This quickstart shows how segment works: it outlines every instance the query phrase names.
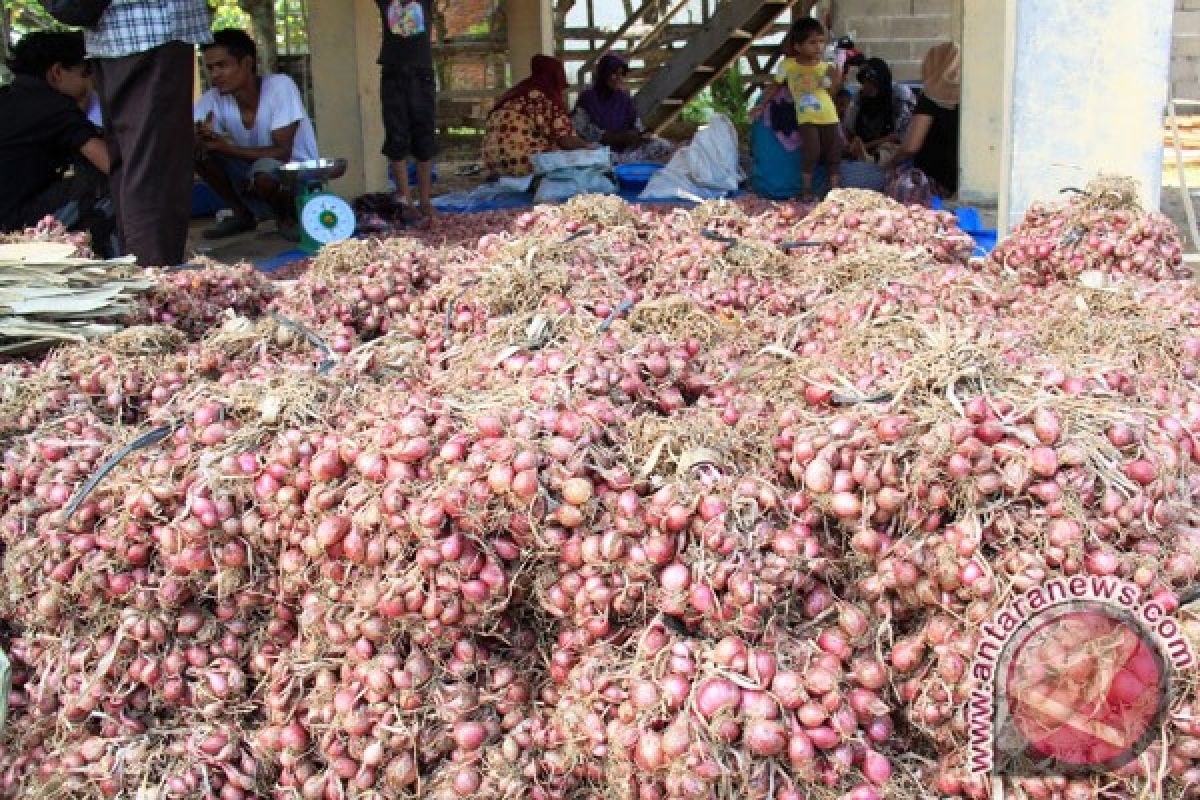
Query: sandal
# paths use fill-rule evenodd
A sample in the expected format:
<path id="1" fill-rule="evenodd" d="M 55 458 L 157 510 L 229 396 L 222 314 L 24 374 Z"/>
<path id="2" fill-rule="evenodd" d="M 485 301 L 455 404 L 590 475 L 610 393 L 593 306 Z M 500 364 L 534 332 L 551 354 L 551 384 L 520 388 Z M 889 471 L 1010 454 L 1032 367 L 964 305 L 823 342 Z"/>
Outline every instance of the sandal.
<path id="1" fill-rule="evenodd" d="M 214 226 L 204 231 L 201 236 L 207 240 L 217 240 L 256 230 L 258 221 L 252 217 L 241 217 L 233 216 L 221 220 Z"/>
<path id="2" fill-rule="evenodd" d="M 419 224 L 424 217 L 416 206 L 408 203 L 399 203 L 398 201 L 397 206 L 396 217 L 400 223 L 406 226 L 411 226 Z"/>

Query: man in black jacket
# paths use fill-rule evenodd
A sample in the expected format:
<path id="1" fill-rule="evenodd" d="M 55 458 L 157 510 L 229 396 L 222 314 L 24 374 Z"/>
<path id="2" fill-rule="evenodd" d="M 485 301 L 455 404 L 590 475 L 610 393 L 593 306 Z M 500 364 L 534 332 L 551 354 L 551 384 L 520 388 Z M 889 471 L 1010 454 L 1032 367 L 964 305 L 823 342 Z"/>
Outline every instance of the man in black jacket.
<path id="1" fill-rule="evenodd" d="M 35 32 L 19 41 L 9 62 L 10 78 L 0 89 L 0 186 L 0 230 L 11 231 L 34 225 L 46 215 L 54 215 L 71 229 L 91 231 L 95 250 L 108 256 L 113 219 L 105 201 L 110 164 L 107 146 L 99 131 L 89 122 L 84 110 L 93 86 L 82 35 L 62 32 Z"/>

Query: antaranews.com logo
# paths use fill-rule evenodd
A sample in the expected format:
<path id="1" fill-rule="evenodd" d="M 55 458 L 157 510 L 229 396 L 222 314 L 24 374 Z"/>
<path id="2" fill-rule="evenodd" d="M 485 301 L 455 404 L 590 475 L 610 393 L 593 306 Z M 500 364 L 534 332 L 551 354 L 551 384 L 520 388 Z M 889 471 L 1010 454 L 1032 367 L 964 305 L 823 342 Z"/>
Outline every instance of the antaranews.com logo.
<path id="1" fill-rule="evenodd" d="M 1067 775 L 1115 770 L 1137 757 L 1155 739 L 1170 699 L 1172 670 L 1194 669 L 1196 660 L 1178 622 L 1157 602 L 1147 599 L 1139 586 L 1112 576 L 1075 576 L 1056 579 L 1028 590 L 1000 609 L 982 629 L 971 673 L 974 680 L 967 711 L 970 771 L 977 775 Z"/>

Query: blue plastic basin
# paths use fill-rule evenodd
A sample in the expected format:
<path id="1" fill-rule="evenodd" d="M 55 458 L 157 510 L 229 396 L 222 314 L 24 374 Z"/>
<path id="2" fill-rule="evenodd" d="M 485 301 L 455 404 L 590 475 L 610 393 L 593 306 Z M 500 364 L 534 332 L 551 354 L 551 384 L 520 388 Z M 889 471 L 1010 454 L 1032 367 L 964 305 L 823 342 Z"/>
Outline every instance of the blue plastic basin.
<path id="1" fill-rule="evenodd" d="M 645 188 L 653 174 L 662 169 L 664 165 L 655 163 L 641 162 L 617 165 L 614 170 L 621 192 L 639 192 Z"/>
<path id="2" fill-rule="evenodd" d="M 959 227 L 965 232 L 972 236 L 975 241 L 976 246 L 973 253 L 974 257 L 982 257 L 988 255 L 994 248 L 997 242 L 997 230 L 985 228 L 978 210 L 972 207 L 959 207 L 955 212 Z"/>

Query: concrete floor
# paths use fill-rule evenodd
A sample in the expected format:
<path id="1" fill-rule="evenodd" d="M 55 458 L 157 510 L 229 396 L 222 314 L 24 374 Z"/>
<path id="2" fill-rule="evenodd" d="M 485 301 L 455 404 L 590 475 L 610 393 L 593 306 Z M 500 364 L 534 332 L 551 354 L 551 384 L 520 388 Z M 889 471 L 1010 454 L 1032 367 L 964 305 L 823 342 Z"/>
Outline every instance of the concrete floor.
<path id="1" fill-rule="evenodd" d="M 217 241 L 206 240 L 202 236 L 203 231 L 214 225 L 214 219 L 210 217 L 193 219 L 189 229 L 187 251 L 189 255 L 200 255 L 209 257 L 224 263 L 254 262 L 275 256 L 281 252 L 295 248 L 296 244 L 282 238 L 275 230 L 275 224 L 272 220 L 260 223 L 257 231 L 241 234 Z"/>

